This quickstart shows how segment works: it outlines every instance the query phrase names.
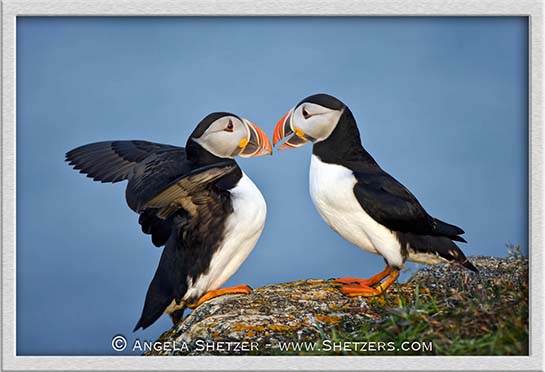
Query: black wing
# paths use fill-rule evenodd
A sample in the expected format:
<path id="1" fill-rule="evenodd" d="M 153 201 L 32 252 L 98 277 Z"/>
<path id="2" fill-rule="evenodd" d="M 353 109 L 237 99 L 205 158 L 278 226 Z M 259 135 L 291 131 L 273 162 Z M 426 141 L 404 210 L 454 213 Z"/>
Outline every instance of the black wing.
<path id="1" fill-rule="evenodd" d="M 354 172 L 357 182 L 354 188 L 355 195 L 361 206 L 374 220 L 392 230 L 402 232 L 407 232 L 424 235 L 444 236 L 457 241 L 466 242 L 459 235 L 465 233 L 462 229 L 434 218 L 427 213 L 412 193 L 400 183 L 388 174 L 380 169 L 369 169 L 371 170 Z"/>
<path id="2" fill-rule="evenodd" d="M 151 155 L 172 151 L 183 152 L 185 158 L 185 150 L 179 147 L 161 144 L 145 141 L 104 141 L 81 146 L 70 151 L 66 155 L 66 161 L 76 169 L 96 181 L 116 183 L 128 179 L 135 166 Z"/>
<path id="3" fill-rule="evenodd" d="M 107 141 L 88 144 L 69 151 L 66 155 L 66 161 L 77 170 L 96 181 L 117 183 L 125 180 L 129 181 L 126 191 L 126 197 L 129 207 L 140 214 L 139 222 L 142 226 L 142 231 L 147 234 L 151 234 L 153 244 L 157 246 L 163 246 L 169 237 L 172 224 L 172 220 L 158 219 L 153 210 L 141 211 L 140 206 L 157 193 L 188 172 L 190 168 L 187 163 L 185 149 L 180 147 L 137 140 L 128 140 L 126 141 Z"/>
<path id="4" fill-rule="evenodd" d="M 145 328 L 157 320 L 173 300 L 179 302 L 187 291 L 188 279 L 194 280 L 206 270 L 213 254 L 219 247 L 227 215 L 233 211 L 229 195 L 216 181 L 225 176 L 235 184 L 242 175 L 237 163 L 232 160 L 198 168 L 194 168 L 193 164 L 187 160 L 184 148 L 143 141 L 113 141 L 89 144 L 75 149 L 66 154 L 66 159 L 76 169 L 97 181 L 106 182 L 118 182 L 127 179 L 126 199 L 130 208 L 140 214 L 139 222 L 144 233 L 152 235 L 152 242 L 157 246 L 165 245 L 157 270 L 148 290 L 142 315 L 135 329 Z"/>
<path id="5" fill-rule="evenodd" d="M 172 217 L 180 213 L 184 213 L 195 214 L 197 207 L 198 199 L 205 197 L 209 197 L 210 188 L 212 183 L 232 171 L 236 167 L 231 164 L 223 166 L 220 163 L 210 167 L 206 167 L 198 168 L 180 177 L 172 182 L 161 190 L 154 190 L 155 196 L 145 202 L 137 202 L 134 207 L 140 214 L 139 222 L 143 232 L 152 236 L 152 242 L 156 247 L 164 246 L 170 236 L 172 227 L 174 224 Z"/>
<path id="6" fill-rule="evenodd" d="M 129 180 L 126 191 L 126 199 L 130 208 L 140 214 L 139 222 L 144 233 L 152 235 L 152 241 L 154 245 L 161 246 L 165 244 L 171 233 L 173 222 L 170 216 L 178 209 L 184 207 L 178 202 L 191 194 L 198 195 L 200 190 L 206 189 L 209 184 L 226 173 L 230 172 L 237 165 L 233 161 L 195 169 L 187 159 L 185 148 L 151 142 L 134 140 L 132 141 L 108 141 L 88 144 L 69 151 L 66 155 L 66 161 L 76 169 L 96 181 L 113 183 L 125 180 Z"/>
<path id="7" fill-rule="evenodd" d="M 139 212 L 149 208 L 159 208 L 158 216 L 166 220 L 178 207 L 189 209 L 193 199 L 201 192 L 209 189 L 210 185 L 238 167 L 234 161 L 227 161 L 188 170 L 187 165 L 181 164 L 178 158 L 174 157 L 170 153 L 159 156 L 149 157 L 145 163 L 137 165 L 134 174 L 129 181 L 126 195 L 130 207 Z"/>

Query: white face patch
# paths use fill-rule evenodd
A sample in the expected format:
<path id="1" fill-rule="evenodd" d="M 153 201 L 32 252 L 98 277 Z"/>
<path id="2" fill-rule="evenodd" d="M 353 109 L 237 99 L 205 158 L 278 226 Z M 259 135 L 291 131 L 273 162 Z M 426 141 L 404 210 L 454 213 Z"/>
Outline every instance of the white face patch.
<path id="1" fill-rule="evenodd" d="M 295 109 L 291 118 L 292 122 L 291 125 L 293 130 L 297 133 L 296 128 L 302 131 L 307 136 L 313 139 L 313 142 L 318 142 L 327 139 L 335 128 L 344 110 L 333 110 L 314 103 L 303 103 Z"/>
<path id="2" fill-rule="evenodd" d="M 246 144 L 243 142 L 249 138 L 249 130 L 245 124 L 239 119 L 233 116 L 224 116 L 212 123 L 202 135 L 198 138 L 193 138 L 195 142 L 202 146 L 206 150 L 216 156 L 222 158 L 233 158 L 237 156 L 242 149 L 241 144 Z"/>

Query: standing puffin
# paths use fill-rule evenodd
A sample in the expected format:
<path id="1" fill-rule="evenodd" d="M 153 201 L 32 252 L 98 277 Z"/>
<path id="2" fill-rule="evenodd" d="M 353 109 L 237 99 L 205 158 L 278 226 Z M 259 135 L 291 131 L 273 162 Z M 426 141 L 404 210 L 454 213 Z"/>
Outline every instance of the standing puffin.
<path id="1" fill-rule="evenodd" d="M 310 140 L 313 144 L 309 181 L 310 196 L 320 215 L 329 226 L 346 240 L 366 251 L 383 256 L 386 262 L 386 269 L 368 279 L 350 278 L 337 278 L 342 285 L 341 291 L 348 296 L 371 296 L 383 293 L 398 277 L 405 260 L 428 264 L 451 261 L 456 262 L 473 271 L 478 272 L 453 241 L 466 242 L 460 235 L 465 232 L 458 227 L 441 221 L 429 215 L 409 190 L 382 169 L 362 146 L 356 122 L 349 108 L 335 97 L 323 93 L 306 97 L 286 114 L 276 125 L 273 138 L 274 145 L 288 135 L 293 134 L 278 150 L 301 147 Z"/>
<path id="2" fill-rule="evenodd" d="M 127 180 L 126 199 L 128 206 L 140 215 L 139 220 L 143 233 L 150 234 L 154 246 L 164 247 L 157 270 L 148 289 L 142 314 L 134 330 L 148 327 L 164 313 L 170 314 L 174 323 L 181 319 L 184 308 L 194 308 L 213 297 L 234 293 L 250 293 L 251 287 L 244 285 L 219 289 L 236 271 L 254 247 L 263 230 L 266 214 L 266 203 L 260 191 L 234 160 L 235 156 L 248 157 L 271 154 L 273 149 L 266 135 L 259 127 L 245 119 L 229 113 L 211 113 L 199 123 L 187 141 L 186 148 L 143 141 L 111 141 L 88 144 L 69 151 L 65 159 L 76 169 L 97 181 L 114 183 Z"/>

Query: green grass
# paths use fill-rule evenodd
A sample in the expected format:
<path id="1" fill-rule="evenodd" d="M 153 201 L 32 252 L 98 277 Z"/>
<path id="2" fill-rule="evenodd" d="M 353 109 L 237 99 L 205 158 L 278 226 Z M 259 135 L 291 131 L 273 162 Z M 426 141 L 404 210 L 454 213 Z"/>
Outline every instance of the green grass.
<path id="1" fill-rule="evenodd" d="M 358 324 L 353 324 L 347 329 L 346 325 L 335 325 L 319 331 L 320 337 L 319 344 L 326 340 L 339 343 L 350 342 L 386 343 L 391 342 L 395 347 L 391 350 L 372 351 L 353 348 L 346 350 L 304 352 L 290 353 L 294 355 L 461 355 L 528 355 L 528 285 L 526 280 L 512 280 L 508 277 L 496 282 L 480 286 L 476 288 L 457 290 L 451 288 L 443 292 L 439 291 L 434 292 L 416 285 L 408 286 L 398 286 L 384 296 L 368 300 L 368 305 L 382 315 L 380 321 L 363 321 Z M 406 341 L 431 342 L 432 350 L 402 351 L 399 346 Z M 518 261 L 520 250 L 515 250 L 509 255 Z M 283 352 L 276 355 L 287 355 Z"/>
<path id="2" fill-rule="evenodd" d="M 363 322 L 350 331 L 337 327 L 319 330 L 321 342 L 325 340 L 335 343 L 349 342 L 360 343 L 343 351 L 328 351 L 300 352 L 299 355 L 528 355 L 528 303 L 527 288 L 502 288 L 486 298 L 478 294 L 473 298 L 461 297 L 459 293 L 453 293 L 447 298 L 437 297 L 427 291 L 422 291 L 418 288 L 412 296 L 402 292 L 395 296 L 396 303 L 392 303 L 387 297 L 370 301 L 369 306 L 384 308 L 384 318 L 378 322 Z M 431 343 L 432 350 L 408 351 L 401 350 L 401 344 L 406 341 L 417 341 Z M 361 341 L 375 344 L 392 342 L 396 350 L 369 351 L 369 345 L 363 351 Z"/>

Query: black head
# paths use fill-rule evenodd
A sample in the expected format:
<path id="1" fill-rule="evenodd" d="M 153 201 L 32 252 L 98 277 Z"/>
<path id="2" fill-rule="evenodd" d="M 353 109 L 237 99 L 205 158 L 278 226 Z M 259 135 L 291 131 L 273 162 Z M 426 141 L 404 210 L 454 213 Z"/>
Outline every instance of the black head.
<path id="1" fill-rule="evenodd" d="M 344 103 L 335 97 L 324 93 L 321 93 L 309 96 L 300 101 L 296 106 L 297 107 L 304 103 L 312 103 L 333 110 L 339 111 L 345 108 L 346 106 Z"/>

